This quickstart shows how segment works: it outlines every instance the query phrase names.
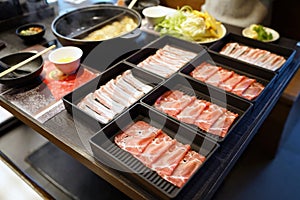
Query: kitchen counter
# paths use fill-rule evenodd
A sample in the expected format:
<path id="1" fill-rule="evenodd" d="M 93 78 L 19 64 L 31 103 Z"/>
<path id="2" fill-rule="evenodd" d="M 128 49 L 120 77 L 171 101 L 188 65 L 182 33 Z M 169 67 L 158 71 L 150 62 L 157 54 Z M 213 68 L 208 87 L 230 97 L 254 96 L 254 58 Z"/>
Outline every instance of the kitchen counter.
<path id="1" fill-rule="evenodd" d="M 208 171 L 208 174 L 197 175 L 198 180 L 189 185 L 191 186 L 184 189 L 178 198 L 187 199 L 210 199 L 219 186 L 249 143 L 256 134 L 284 92 L 285 89 L 298 69 L 300 63 L 293 61 L 287 69 L 280 75 L 272 88 L 261 101 L 261 105 L 256 108 L 248 118 L 242 121 L 244 126 L 237 129 L 235 134 L 231 134 L 221 145 L 219 149 L 216 153 L 206 164 L 201 170 L 203 172 Z M 49 120 L 44 123 L 37 122 L 36 120 L 13 105 L 5 99 L 0 97 L 0 105 L 7 109 L 23 122 L 31 127 L 57 146 L 72 156 L 98 175 L 109 182 L 124 193 L 134 199 L 143 199 L 156 198 L 151 193 L 143 188 L 137 183 L 129 179 L 118 171 L 96 161 L 91 152 L 90 148 L 87 144 L 89 139 L 95 132 L 92 127 L 87 127 L 83 124 L 75 122 L 71 115 L 65 110 L 59 113 Z M 30 45 L 24 44 L 14 33 L 14 29 L 9 29 L 0 33 L 0 40 L 7 41 L 7 47 L 0 51 L 1 56 L 13 52 L 19 51 L 29 47 Z M 41 44 L 44 45 L 56 38 L 51 33 L 50 24 L 55 16 L 40 21 L 45 24 L 47 28 L 45 39 Z M 281 38 L 276 43 L 291 48 L 295 47 L 296 42 L 285 38 Z M 241 33 L 239 28 L 226 25 L 228 32 Z M 141 37 L 145 39 L 144 34 L 148 37 L 147 33 L 143 33 Z M 148 42 L 143 41 L 140 45 L 142 46 Z M 156 37 L 149 36 L 152 40 Z"/>

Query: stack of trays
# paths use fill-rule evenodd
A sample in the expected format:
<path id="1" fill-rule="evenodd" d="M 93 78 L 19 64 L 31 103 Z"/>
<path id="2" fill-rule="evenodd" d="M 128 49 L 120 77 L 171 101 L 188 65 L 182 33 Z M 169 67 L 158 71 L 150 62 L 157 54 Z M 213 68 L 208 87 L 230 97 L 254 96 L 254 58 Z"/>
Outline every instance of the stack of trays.
<path id="1" fill-rule="evenodd" d="M 203 162 L 182 186 L 175 186 L 153 170 L 145 166 L 139 158 L 122 148 L 116 141 L 116 136 L 126 133 L 127 128 L 139 121 L 143 121 L 160 130 L 171 138 L 182 144 L 189 145 L 191 149 L 205 157 L 205 161 L 210 158 L 223 141 L 244 125 L 239 122 L 249 117 L 254 106 L 265 96 L 276 80 L 277 74 L 286 68 L 293 57 L 295 51 L 231 34 L 229 34 L 213 45 L 207 50 L 200 45 L 168 36 L 159 38 L 116 65 L 105 71 L 98 77 L 70 93 L 63 98 L 64 104 L 68 112 L 80 120 L 95 128 L 96 132 L 90 140 L 93 154 L 98 161 L 125 172 L 124 174 L 158 197 L 165 199 L 171 199 L 176 197 L 182 189 L 186 187 L 195 176 L 199 176 Z M 113 79 L 115 79 L 127 70 L 131 71 L 132 75 L 139 81 L 151 87 L 149 91 L 104 123 L 90 113 L 83 110 L 81 103 L 89 94 L 93 93 Z M 233 92 L 226 91 L 213 84 L 193 78 L 191 74 L 195 68 L 205 62 L 236 74 L 254 80 L 264 88 L 255 98 L 248 99 Z M 286 61 L 281 67 L 274 71 L 241 61 L 219 53 L 228 42 L 234 42 L 256 48 L 266 50 L 284 57 Z M 194 107 L 190 105 L 195 105 L 202 109 L 201 105 L 205 105 L 201 111 L 197 110 L 195 115 L 198 123 L 182 120 L 182 111 Z M 185 51 L 189 52 L 186 60 L 178 65 L 175 70 L 161 73 L 160 71 L 178 62 L 177 54 L 185 54 Z M 150 63 L 164 62 L 156 73 L 151 66 L 147 69 L 139 64 L 146 60 L 146 65 Z M 179 101 L 170 102 L 166 101 L 173 98 L 175 94 L 180 94 Z M 175 53 L 162 50 L 165 46 L 177 49 Z M 164 58 L 165 53 L 169 53 L 168 58 Z M 185 103 L 184 98 L 192 100 Z M 171 108 L 170 112 L 165 109 L 165 104 L 167 108 Z M 215 133 L 220 128 L 220 134 Z M 205 116 L 201 116 L 205 110 Z M 179 107 L 180 111 L 175 111 Z"/>

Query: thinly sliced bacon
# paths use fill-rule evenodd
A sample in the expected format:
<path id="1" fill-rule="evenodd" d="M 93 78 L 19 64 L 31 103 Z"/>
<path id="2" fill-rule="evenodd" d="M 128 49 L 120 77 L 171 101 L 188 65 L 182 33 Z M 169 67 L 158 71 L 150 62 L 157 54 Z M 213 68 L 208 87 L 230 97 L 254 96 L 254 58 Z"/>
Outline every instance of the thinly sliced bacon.
<path id="1" fill-rule="evenodd" d="M 104 124 L 108 123 L 111 120 L 107 118 L 108 117 L 102 116 L 92 110 L 83 103 L 81 101 L 78 105 L 79 108 L 93 117 L 99 121 Z"/>
<path id="2" fill-rule="evenodd" d="M 145 149 L 152 141 L 155 137 L 161 133 L 161 130 L 154 127 L 147 123 L 142 121 L 138 121 L 132 125 L 127 129 L 123 132 L 117 135 L 114 139 L 115 143 L 122 149 L 134 155 L 138 155 L 142 153 Z"/>
<path id="3" fill-rule="evenodd" d="M 218 71 L 205 81 L 205 83 L 207 83 L 218 87 L 221 83 L 223 83 L 231 77 L 234 73 L 235 72 L 231 71 L 225 69 L 221 69 Z"/>
<path id="4" fill-rule="evenodd" d="M 83 100 L 82 98 L 82 103 L 84 104 L 92 110 L 102 116 L 105 117 L 110 120 L 116 115 L 116 113 L 104 106 L 93 98 L 93 94 L 91 93 L 90 92 Z"/>
<path id="5" fill-rule="evenodd" d="M 196 99 L 196 97 L 187 95 L 177 90 L 170 92 L 169 91 L 164 94 L 159 98 L 158 98 L 154 104 L 154 105 L 157 109 L 162 111 L 167 114 L 171 116 L 175 116 L 179 113 L 188 105 Z"/>
<path id="6" fill-rule="evenodd" d="M 229 42 L 221 49 L 220 53 L 249 63 L 257 65 L 261 67 L 269 69 L 274 71 L 281 67 L 285 62 L 285 58 L 279 55 L 269 52 L 269 51 L 256 48 L 249 47 L 247 46 L 241 45 L 235 42 Z"/>
<path id="7" fill-rule="evenodd" d="M 261 84 L 257 82 L 253 82 L 255 83 L 252 83 L 250 87 L 243 92 L 242 97 L 246 98 L 247 99 L 251 100 L 255 98 L 261 93 L 264 88 L 265 87 Z"/>
<path id="8" fill-rule="evenodd" d="M 185 145 L 177 141 L 176 142 L 176 143 L 169 148 L 163 155 L 161 155 L 157 161 L 151 164 L 151 169 L 156 171 L 159 175 L 171 175 L 179 163 L 190 149 L 190 145 Z"/>
<path id="9" fill-rule="evenodd" d="M 166 180 L 180 188 L 181 188 L 204 162 L 206 158 L 198 153 L 194 151 L 190 150 L 191 151 L 188 151 L 184 158 L 181 160 L 179 164 L 174 171 L 170 176 L 165 175 L 161 175 L 162 178 Z"/>
<path id="10" fill-rule="evenodd" d="M 245 52 L 249 47 L 242 45 L 237 46 L 233 51 L 231 51 L 228 55 L 234 58 L 237 58 Z"/>
<path id="11" fill-rule="evenodd" d="M 129 70 L 125 71 L 122 75 L 122 76 L 126 82 L 127 82 L 140 91 L 144 92 L 146 94 L 153 89 L 153 87 L 143 83 L 139 80 L 133 76 L 132 72 Z"/>
<path id="12" fill-rule="evenodd" d="M 105 93 L 101 93 L 100 90 L 96 90 L 93 94 L 94 99 L 98 100 L 101 103 L 105 106 L 107 107 L 116 113 L 121 113 L 125 108 L 126 107 L 122 105 L 113 100 Z"/>
<path id="13" fill-rule="evenodd" d="M 100 94 L 107 94 L 110 98 L 119 103 L 125 107 L 129 107 L 131 105 L 130 102 L 123 98 L 119 96 L 114 94 L 111 89 L 110 89 L 105 85 L 101 86 L 98 90 L 102 93 Z"/>
<path id="14" fill-rule="evenodd" d="M 169 68 L 166 67 L 161 65 L 157 65 L 152 63 L 148 63 L 145 61 L 146 62 L 142 62 L 137 65 L 137 66 L 142 68 L 153 73 L 166 78 L 170 77 L 174 72 L 174 71 L 169 69 Z"/>
<path id="15" fill-rule="evenodd" d="M 226 110 L 226 109 L 219 106 L 215 104 L 210 104 L 197 118 L 194 123 L 196 125 L 203 130 L 208 132 L 210 128 Z"/>
<path id="16" fill-rule="evenodd" d="M 190 74 L 194 78 L 204 82 L 208 79 L 220 69 L 220 67 L 218 67 L 206 62 L 203 62 L 203 63 L 196 67 Z"/>
<path id="17" fill-rule="evenodd" d="M 233 113 L 229 111 L 226 111 L 210 128 L 208 132 L 221 137 L 225 137 L 230 127 L 233 123 L 234 121 L 238 116 L 238 114 Z"/>
<path id="18" fill-rule="evenodd" d="M 243 92 L 252 84 L 255 82 L 255 79 L 253 79 L 245 77 L 244 79 L 235 86 L 231 92 L 238 95 L 238 96 L 242 96 Z"/>
<path id="19" fill-rule="evenodd" d="M 182 57 L 189 59 L 190 59 L 194 58 L 197 54 L 193 52 L 185 50 L 183 50 L 179 48 L 174 47 L 169 45 L 165 45 L 163 48 L 163 50 L 164 50 L 171 53 L 176 55 Z"/>
<path id="20" fill-rule="evenodd" d="M 229 55 L 233 50 L 239 46 L 239 44 L 235 42 L 232 42 L 228 43 L 221 49 L 220 53 L 222 54 Z"/>
<path id="21" fill-rule="evenodd" d="M 136 155 L 135 157 L 141 161 L 142 163 L 148 167 L 151 167 L 152 162 L 153 163 L 160 157 L 173 145 L 175 145 L 176 141 L 164 133 L 163 132 L 160 134 L 152 140 L 152 142 L 144 149 L 143 153 Z"/>
<path id="22" fill-rule="evenodd" d="M 105 84 L 105 88 L 106 87 L 112 91 L 113 95 L 118 96 L 119 96 L 129 102 L 130 105 L 137 101 L 137 99 L 132 96 L 131 96 L 125 92 L 117 86 L 116 87 L 115 82 L 113 79 L 111 80 Z"/>
<path id="23" fill-rule="evenodd" d="M 231 92 L 233 88 L 245 78 L 245 76 L 242 76 L 238 74 L 234 73 L 230 78 L 225 81 L 226 82 L 220 83 L 221 84 L 217 87 L 221 87 L 220 88 L 225 90 Z"/>
<path id="24" fill-rule="evenodd" d="M 122 76 L 120 75 L 116 77 L 116 86 L 118 87 L 135 98 L 136 99 L 137 99 L 141 98 L 144 94 L 143 92 L 139 91 L 132 86 L 124 80 Z"/>
<path id="25" fill-rule="evenodd" d="M 182 110 L 176 117 L 179 120 L 186 123 L 193 124 L 195 120 L 202 112 L 207 106 L 211 103 L 204 100 L 199 100 L 197 99 L 194 101 Z"/>

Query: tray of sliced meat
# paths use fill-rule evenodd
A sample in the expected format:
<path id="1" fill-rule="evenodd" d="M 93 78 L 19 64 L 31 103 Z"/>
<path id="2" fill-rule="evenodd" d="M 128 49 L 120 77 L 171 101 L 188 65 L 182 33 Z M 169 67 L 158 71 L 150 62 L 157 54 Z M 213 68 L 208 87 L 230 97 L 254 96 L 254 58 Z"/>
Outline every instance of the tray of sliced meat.
<path id="1" fill-rule="evenodd" d="M 251 102 L 236 96 L 234 96 L 225 91 L 219 90 L 212 86 L 203 84 L 194 80 L 185 77 L 178 74 L 169 79 L 162 85 L 158 87 L 143 98 L 142 98 L 141 102 L 153 107 L 161 112 L 186 125 L 197 130 L 200 134 L 204 134 L 219 142 L 223 141 L 234 129 L 234 128 L 245 115 L 250 112 L 253 105 Z"/>
<path id="2" fill-rule="evenodd" d="M 214 86 L 222 90 L 224 90 L 238 96 L 254 102 L 258 101 L 260 97 L 263 97 L 263 94 L 267 92 L 269 88 L 271 88 L 277 76 L 277 73 L 245 63 L 235 60 L 229 59 L 225 56 L 212 52 L 208 52 L 193 60 L 193 61 L 181 69 L 180 73 L 209 85 Z"/>
<path id="3" fill-rule="evenodd" d="M 133 181 L 137 181 L 142 187 L 146 189 L 152 194 L 154 193 L 159 199 L 172 199 L 176 197 L 184 187 L 187 187 L 191 181 L 197 181 L 196 176 L 201 176 L 201 168 L 219 146 L 216 142 L 202 135 L 198 135 L 196 131 L 183 126 L 179 123 L 147 106 L 138 103 L 129 109 L 98 132 L 90 139 L 91 148 L 96 159 L 101 162 L 121 171 Z"/>
<path id="4" fill-rule="evenodd" d="M 267 43 L 256 40 L 249 38 L 244 37 L 234 34 L 230 33 L 214 44 L 209 47 L 209 50 L 225 55 L 233 59 L 235 59 L 254 65 L 261 67 L 268 70 L 273 71 L 279 72 L 285 69 L 293 59 L 295 54 L 295 50 L 283 47 L 275 44 Z"/>
<path id="5" fill-rule="evenodd" d="M 139 51 L 134 54 L 127 59 L 126 58 L 126 62 L 133 64 L 137 67 L 155 74 L 160 76 L 164 78 L 168 78 L 178 71 L 182 67 L 188 62 L 192 60 L 198 54 L 200 54 L 206 51 L 203 47 L 197 44 L 186 41 L 176 38 L 169 36 L 163 36 L 144 47 Z"/>
<path id="6" fill-rule="evenodd" d="M 102 127 L 136 102 L 143 96 L 163 81 L 163 79 L 147 73 L 126 64 L 126 63 L 121 62 L 105 71 L 98 77 L 63 97 L 63 100 L 66 110 L 76 118 L 80 118 L 84 122 L 89 124 L 98 126 L 98 124 Z"/>

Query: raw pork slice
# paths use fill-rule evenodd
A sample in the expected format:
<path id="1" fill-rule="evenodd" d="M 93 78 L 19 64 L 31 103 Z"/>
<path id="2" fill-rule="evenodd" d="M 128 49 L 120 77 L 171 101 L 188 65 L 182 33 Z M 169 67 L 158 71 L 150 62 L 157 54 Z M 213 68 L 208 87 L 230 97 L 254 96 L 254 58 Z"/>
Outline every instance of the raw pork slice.
<path id="1" fill-rule="evenodd" d="M 229 92 L 231 92 L 233 88 L 245 78 L 245 76 L 237 75 L 239 74 L 234 73 L 229 79 L 222 83 L 220 83 L 219 88 L 223 89 Z"/>
<path id="2" fill-rule="evenodd" d="M 238 95 L 238 96 L 242 96 L 242 93 L 249 87 L 250 87 L 251 84 L 255 82 L 255 79 L 253 79 L 245 77 L 244 79 L 235 86 L 231 92 Z"/>
<path id="3" fill-rule="evenodd" d="M 151 165 L 151 169 L 155 171 L 160 175 L 168 175 L 168 176 L 172 174 L 174 170 L 182 159 L 183 159 L 187 152 L 190 148 L 190 145 L 185 145 L 177 141 L 176 142 L 176 143 L 169 148 L 165 153 L 160 156 L 158 160 Z"/>
<path id="4" fill-rule="evenodd" d="M 152 163 L 156 161 L 159 157 L 167 151 L 170 147 L 176 143 L 176 141 L 169 137 L 169 136 L 162 132 L 163 133 L 159 134 L 156 138 L 155 137 L 152 141 L 146 148 L 143 152 L 144 153 L 134 156 L 138 159 L 145 165 L 148 167 L 150 167 Z"/>
<path id="5" fill-rule="evenodd" d="M 136 155 L 141 154 L 144 150 L 161 131 L 161 130 L 154 127 L 147 123 L 142 121 L 138 121 L 131 126 L 123 132 L 115 137 L 114 140 L 117 145 L 122 149 L 134 155 Z"/>
<path id="6" fill-rule="evenodd" d="M 200 100 L 196 99 L 196 100 L 183 109 L 176 117 L 179 120 L 186 123 L 193 124 L 195 120 L 202 112 L 210 103 L 206 101 L 202 100 Z"/>
<path id="7" fill-rule="evenodd" d="M 251 100 L 255 98 L 261 93 L 264 88 L 265 87 L 261 84 L 257 82 L 254 82 L 247 90 L 243 92 L 242 97 L 246 98 L 247 99 Z"/>
<path id="8" fill-rule="evenodd" d="M 133 76 L 132 72 L 129 70 L 125 71 L 122 75 L 122 76 L 126 82 L 127 82 L 140 91 L 141 91 L 146 94 L 147 93 L 153 89 L 152 86 L 147 85 L 143 83 L 139 80 Z"/>
<path id="9" fill-rule="evenodd" d="M 211 63 L 204 62 L 197 67 L 189 74 L 196 79 L 204 82 L 219 70 L 220 68 L 216 66 L 209 64 Z"/>
<path id="10" fill-rule="evenodd" d="M 209 107 L 204 110 L 198 117 L 195 121 L 194 124 L 198 126 L 200 128 L 208 132 L 210 128 L 218 119 L 226 110 L 226 109 L 219 106 L 215 104 L 210 104 Z"/>
<path id="11" fill-rule="evenodd" d="M 208 132 L 221 137 L 225 137 L 230 127 L 233 123 L 234 121 L 238 116 L 238 114 L 233 113 L 229 111 L 226 111 L 210 128 Z"/>
<path id="12" fill-rule="evenodd" d="M 225 69 L 221 69 L 218 71 L 205 81 L 205 83 L 207 83 L 218 87 L 221 83 L 223 83 L 233 75 L 234 73 L 235 72 L 231 71 Z"/>
<path id="13" fill-rule="evenodd" d="M 180 162 L 179 164 L 174 171 L 170 176 L 165 175 L 161 175 L 162 178 L 166 180 L 180 188 L 181 187 L 183 186 L 196 171 L 202 164 L 205 160 L 206 158 L 198 153 L 194 151 L 190 150 Z"/>
<path id="14" fill-rule="evenodd" d="M 154 107 L 158 109 L 171 116 L 175 116 L 179 113 L 188 105 L 196 99 L 196 97 L 192 96 L 186 95 L 182 92 L 177 90 L 173 91 L 168 91 L 162 95 L 162 96 L 157 99 L 154 105 Z"/>

